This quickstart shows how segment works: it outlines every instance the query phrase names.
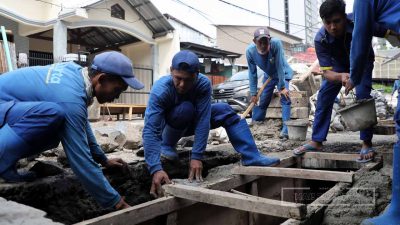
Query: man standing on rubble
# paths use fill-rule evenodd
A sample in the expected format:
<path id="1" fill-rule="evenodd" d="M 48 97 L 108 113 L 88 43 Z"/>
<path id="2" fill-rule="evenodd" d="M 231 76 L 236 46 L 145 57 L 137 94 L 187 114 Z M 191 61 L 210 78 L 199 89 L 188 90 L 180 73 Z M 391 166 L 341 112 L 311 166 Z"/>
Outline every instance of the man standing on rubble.
<path id="1" fill-rule="evenodd" d="M 61 63 L 45 66 L 29 67 L 13 71 L 0 76 L 0 177 L 9 182 L 18 182 L 31 181 L 36 178 L 34 172 L 18 173 L 16 169 L 16 164 L 19 159 L 34 155 L 49 149 L 55 148 L 61 142 L 72 169 L 85 188 L 97 201 L 100 205 L 106 208 L 112 207 L 116 209 L 121 209 L 129 206 L 107 180 L 98 164 L 108 167 L 121 167 L 127 164 L 121 159 L 108 159 L 97 143 L 88 120 L 87 106 L 91 104 L 95 96 L 99 103 L 110 102 L 117 98 L 129 86 L 135 89 L 143 89 L 143 84 L 138 81 L 134 75 L 131 61 L 125 55 L 112 51 L 99 54 L 94 59 L 89 72 L 74 62 Z"/>
<path id="2" fill-rule="evenodd" d="M 260 27 L 254 33 L 253 43 L 248 46 L 246 50 L 246 55 L 249 71 L 249 76 L 251 100 L 256 106 L 253 108 L 252 117 L 252 121 L 265 121 L 266 111 L 271 101 L 275 86 L 277 86 L 281 99 L 282 111 L 282 119 L 283 125 L 279 137 L 283 139 L 288 139 L 288 130 L 285 122 L 290 120 L 291 101 L 289 95 L 289 81 L 292 79 L 293 71 L 287 62 L 284 55 L 284 51 L 281 40 L 275 38 L 271 38 L 267 27 Z M 258 79 L 257 72 L 257 66 L 262 69 L 265 73 L 263 80 L 264 83 L 271 76 L 271 81 L 267 84 L 260 97 L 260 101 L 258 105 L 257 90 Z"/>
<path id="3" fill-rule="evenodd" d="M 349 51 L 352 40 L 353 22 L 353 18 L 352 14 L 346 15 L 345 10 L 345 2 L 342 0 L 326 0 L 321 4 L 319 12 L 324 25 L 317 33 L 314 42 L 317 55 L 324 79 L 318 93 L 317 104 L 315 114 L 315 119 L 313 125 L 312 140 L 308 143 L 293 150 L 294 155 L 301 155 L 308 151 L 321 151 L 323 144 L 328 134 L 333 106 L 334 102 L 342 87 L 349 78 L 350 64 L 350 60 Z M 356 93 L 357 99 L 369 99 L 372 86 L 372 72 L 374 60 L 374 53 L 371 44 L 367 47 L 370 49 L 367 62 L 363 74 L 363 79 L 357 87 Z M 360 139 L 363 141 L 360 153 L 360 158 L 356 161 L 364 163 L 372 160 L 375 153 L 372 147 L 372 139 L 373 135 L 372 128 L 360 131 Z M 375 27 L 374 34 L 379 37 L 384 37 L 387 31 L 387 29 L 377 25 Z"/>
<path id="4" fill-rule="evenodd" d="M 178 156 L 175 146 L 179 139 L 183 136 L 195 135 L 194 143 L 191 155 L 189 177 L 189 181 L 193 180 L 202 181 L 202 164 L 203 152 L 205 151 L 210 128 L 224 127 L 235 150 L 241 154 L 242 158 L 242 164 L 245 166 L 272 166 L 279 163 L 279 158 L 267 157 L 261 154 L 258 150 L 246 121 L 241 119 L 229 105 L 224 103 L 211 104 L 211 84 L 209 79 L 204 75 L 199 73 L 200 64 L 197 55 L 190 51 L 184 50 L 177 53 L 173 58 L 171 68 L 171 74 L 160 78 L 153 86 L 150 95 L 145 114 L 145 123 L 143 131 L 143 139 L 145 158 L 149 170 L 153 177 L 150 193 L 155 197 L 160 197 L 161 185 L 170 182 L 168 175 L 163 169 L 160 160 L 160 155 L 170 160 L 177 160 Z"/>
<path id="5" fill-rule="evenodd" d="M 388 28 L 387 35 L 392 35 L 393 38 L 397 38 L 400 42 L 400 1 L 396 0 L 355 0 L 353 9 L 354 17 L 354 22 L 353 39 L 358 41 L 352 41 L 350 53 L 350 79 L 345 83 L 346 90 L 346 94 L 365 79 L 363 71 L 364 71 L 368 60 L 369 47 L 374 33 L 373 31 L 376 23 L 380 25 Z M 398 140 L 393 149 L 393 163 L 392 200 L 390 205 L 381 216 L 370 219 L 364 220 L 362 224 L 367 225 L 400 225 L 400 144 L 399 140 L 400 136 L 400 107 L 397 107 L 394 118 L 396 125 L 396 129 Z M 400 98 L 398 98 L 398 106 L 400 106 Z"/>

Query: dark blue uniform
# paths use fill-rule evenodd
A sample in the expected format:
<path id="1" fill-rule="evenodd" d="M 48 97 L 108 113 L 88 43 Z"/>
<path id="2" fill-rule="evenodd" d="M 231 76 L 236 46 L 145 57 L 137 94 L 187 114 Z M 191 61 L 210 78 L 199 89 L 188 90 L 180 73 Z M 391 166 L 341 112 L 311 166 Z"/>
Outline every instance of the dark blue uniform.
<path id="1" fill-rule="evenodd" d="M 346 24 L 346 28 L 344 36 L 340 39 L 332 37 L 323 26 L 318 32 L 314 40 L 315 47 L 321 70 L 329 70 L 340 73 L 350 73 L 350 49 L 352 41 L 353 24 L 352 19 L 352 15 L 349 15 Z M 333 105 L 336 98 L 342 87 L 341 83 L 330 81 L 324 79 L 319 90 L 314 122 L 313 126 L 312 141 L 321 142 L 325 141 L 329 130 Z M 369 45 L 369 50 L 368 61 L 363 73 L 364 77 L 360 84 L 356 86 L 356 93 L 357 99 L 364 99 L 371 98 L 370 93 L 372 86 L 372 74 L 374 59 L 374 53 L 371 45 Z M 372 139 L 372 128 L 360 131 L 360 140 L 369 141 Z M 384 36 L 387 30 L 376 26 L 376 36 Z"/>

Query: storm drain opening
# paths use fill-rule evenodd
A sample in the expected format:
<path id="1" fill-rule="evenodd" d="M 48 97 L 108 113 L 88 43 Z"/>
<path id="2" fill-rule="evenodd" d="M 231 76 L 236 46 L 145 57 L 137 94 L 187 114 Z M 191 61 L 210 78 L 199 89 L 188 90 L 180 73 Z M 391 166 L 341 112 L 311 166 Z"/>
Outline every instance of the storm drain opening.
<path id="1" fill-rule="evenodd" d="M 17 202 L 47 212 L 46 217 L 58 222 L 65 224 L 73 224 L 110 213 L 114 211 L 113 209 L 105 209 L 98 205 L 92 197 L 86 192 L 77 178 L 69 168 L 63 168 L 63 173 L 41 178 L 34 182 L 10 184 L 4 183 L 0 184 L 0 196 L 4 199 Z M 104 169 L 103 172 L 112 185 L 121 195 L 125 197 L 126 202 L 133 206 L 149 202 L 153 200 L 149 193 L 151 182 L 151 176 L 144 161 L 129 163 L 129 170 L 113 169 Z M 239 161 L 239 155 L 224 151 L 207 151 L 204 153 L 203 166 L 203 175 L 207 176 L 209 170 L 218 166 L 235 163 Z M 190 159 L 190 151 L 184 149 L 179 151 L 180 160 L 175 162 L 162 159 L 163 166 L 171 178 L 178 178 L 183 179 L 187 178 Z M 48 171 L 50 165 L 44 165 L 44 169 Z M 36 162 L 42 164 L 48 164 L 45 162 Z"/>
<path id="2" fill-rule="evenodd" d="M 288 157 L 281 160 L 281 164 L 277 167 L 244 167 L 237 164 L 222 166 L 210 170 L 205 182 L 200 184 L 194 183 L 189 183 L 185 180 L 175 180 L 175 184 L 163 186 L 169 196 L 144 203 L 122 212 L 117 212 L 82 222 L 81 224 L 126 224 L 129 220 L 129 224 L 189 224 L 193 225 L 216 224 L 242 224 L 246 225 L 265 224 L 306 224 L 310 221 L 314 224 L 320 224 L 323 211 L 332 200 L 351 186 L 354 177 L 357 173 L 378 169 L 382 164 L 380 160 L 362 165 L 353 162 L 358 155 L 354 154 L 320 153 L 308 153 L 301 158 Z"/>

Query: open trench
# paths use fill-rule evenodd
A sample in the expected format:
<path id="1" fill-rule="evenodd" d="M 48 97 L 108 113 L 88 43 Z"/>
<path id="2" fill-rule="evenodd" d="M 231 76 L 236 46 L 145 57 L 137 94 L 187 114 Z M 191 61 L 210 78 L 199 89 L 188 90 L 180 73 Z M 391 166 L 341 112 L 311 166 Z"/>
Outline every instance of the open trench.
<path id="1" fill-rule="evenodd" d="M 87 194 L 69 168 L 64 168 L 63 174 L 42 178 L 32 183 L 14 184 L 0 184 L 0 197 L 30 206 L 47 212 L 47 217 L 54 221 L 66 224 L 72 224 L 100 216 L 114 211 L 102 208 Z M 357 224 L 364 218 L 377 215 L 384 210 L 390 200 L 390 172 L 380 171 L 368 172 L 358 175 L 354 183 L 348 187 L 328 205 L 316 224 L 336 225 L 343 224 Z M 281 224 L 287 219 L 259 214 L 251 214 L 251 220 L 248 212 L 199 203 L 177 210 L 176 224 L 206 225 L 210 224 Z M 287 178 L 265 177 L 257 180 L 258 196 L 267 198 L 308 204 L 335 185 L 335 182 L 292 179 Z M 117 169 L 105 169 L 104 173 L 114 188 L 123 196 L 130 205 L 138 205 L 152 200 L 149 191 L 151 183 L 151 177 L 143 161 L 129 163 L 130 172 Z M 239 155 L 234 152 L 230 144 L 214 146 L 206 151 L 203 164 L 204 168 L 203 175 L 209 179 L 231 176 L 230 171 L 234 164 L 240 160 Z M 162 161 L 164 168 L 171 177 L 178 180 L 187 178 L 190 150 L 179 151 L 180 157 L 179 162 Z M 288 141 L 286 142 L 278 141 L 272 140 L 257 143 L 260 149 L 265 153 L 283 157 L 291 156 L 291 152 L 284 151 L 302 143 Z M 353 143 L 328 144 L 324 149 L 328 152 L 348 152 L 356 153 L 357 150 Z M 388 141 L 376 144 L 376 148 L 384 158 L 385 163 L 391 164 L 390 155 L 392 144 Z M 167 224 L 168 218 L 166 214 L 139 224 Z M 358 169 L 356 163 L 344 164 L 337 164 L 333 168 L 338 171 Z M 282 187 L 306 187 L 307 189 L 300 192 L 293 191 L 282 197 Z M 244 193 L 251 193 L 251 184 L 245 184 L 234 189 Z M 357 199 L 362 203 L 374 201 L 376 204 L 366 207 L 362 206 L 358 207 Z M 363 187 L 374 189 L 374 195 L 367 191 Z"/>

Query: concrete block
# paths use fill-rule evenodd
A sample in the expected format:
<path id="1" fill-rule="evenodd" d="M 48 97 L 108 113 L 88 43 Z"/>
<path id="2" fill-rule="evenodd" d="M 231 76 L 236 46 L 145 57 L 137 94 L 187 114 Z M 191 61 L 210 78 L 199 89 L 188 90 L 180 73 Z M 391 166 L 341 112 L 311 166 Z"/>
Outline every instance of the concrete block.
<path id="1" fill-rule="evenodd" d="M 291 109 L 291 119 L 308 119 L 309 115 L 309 108 L 307 107 L 296 107 Z M 281 118 L 282 116 L 282 112 L 281 108 L 269 108 L 267 109 L 266 118 L 271 119 L 271 118 L 276 119 Z"/>

